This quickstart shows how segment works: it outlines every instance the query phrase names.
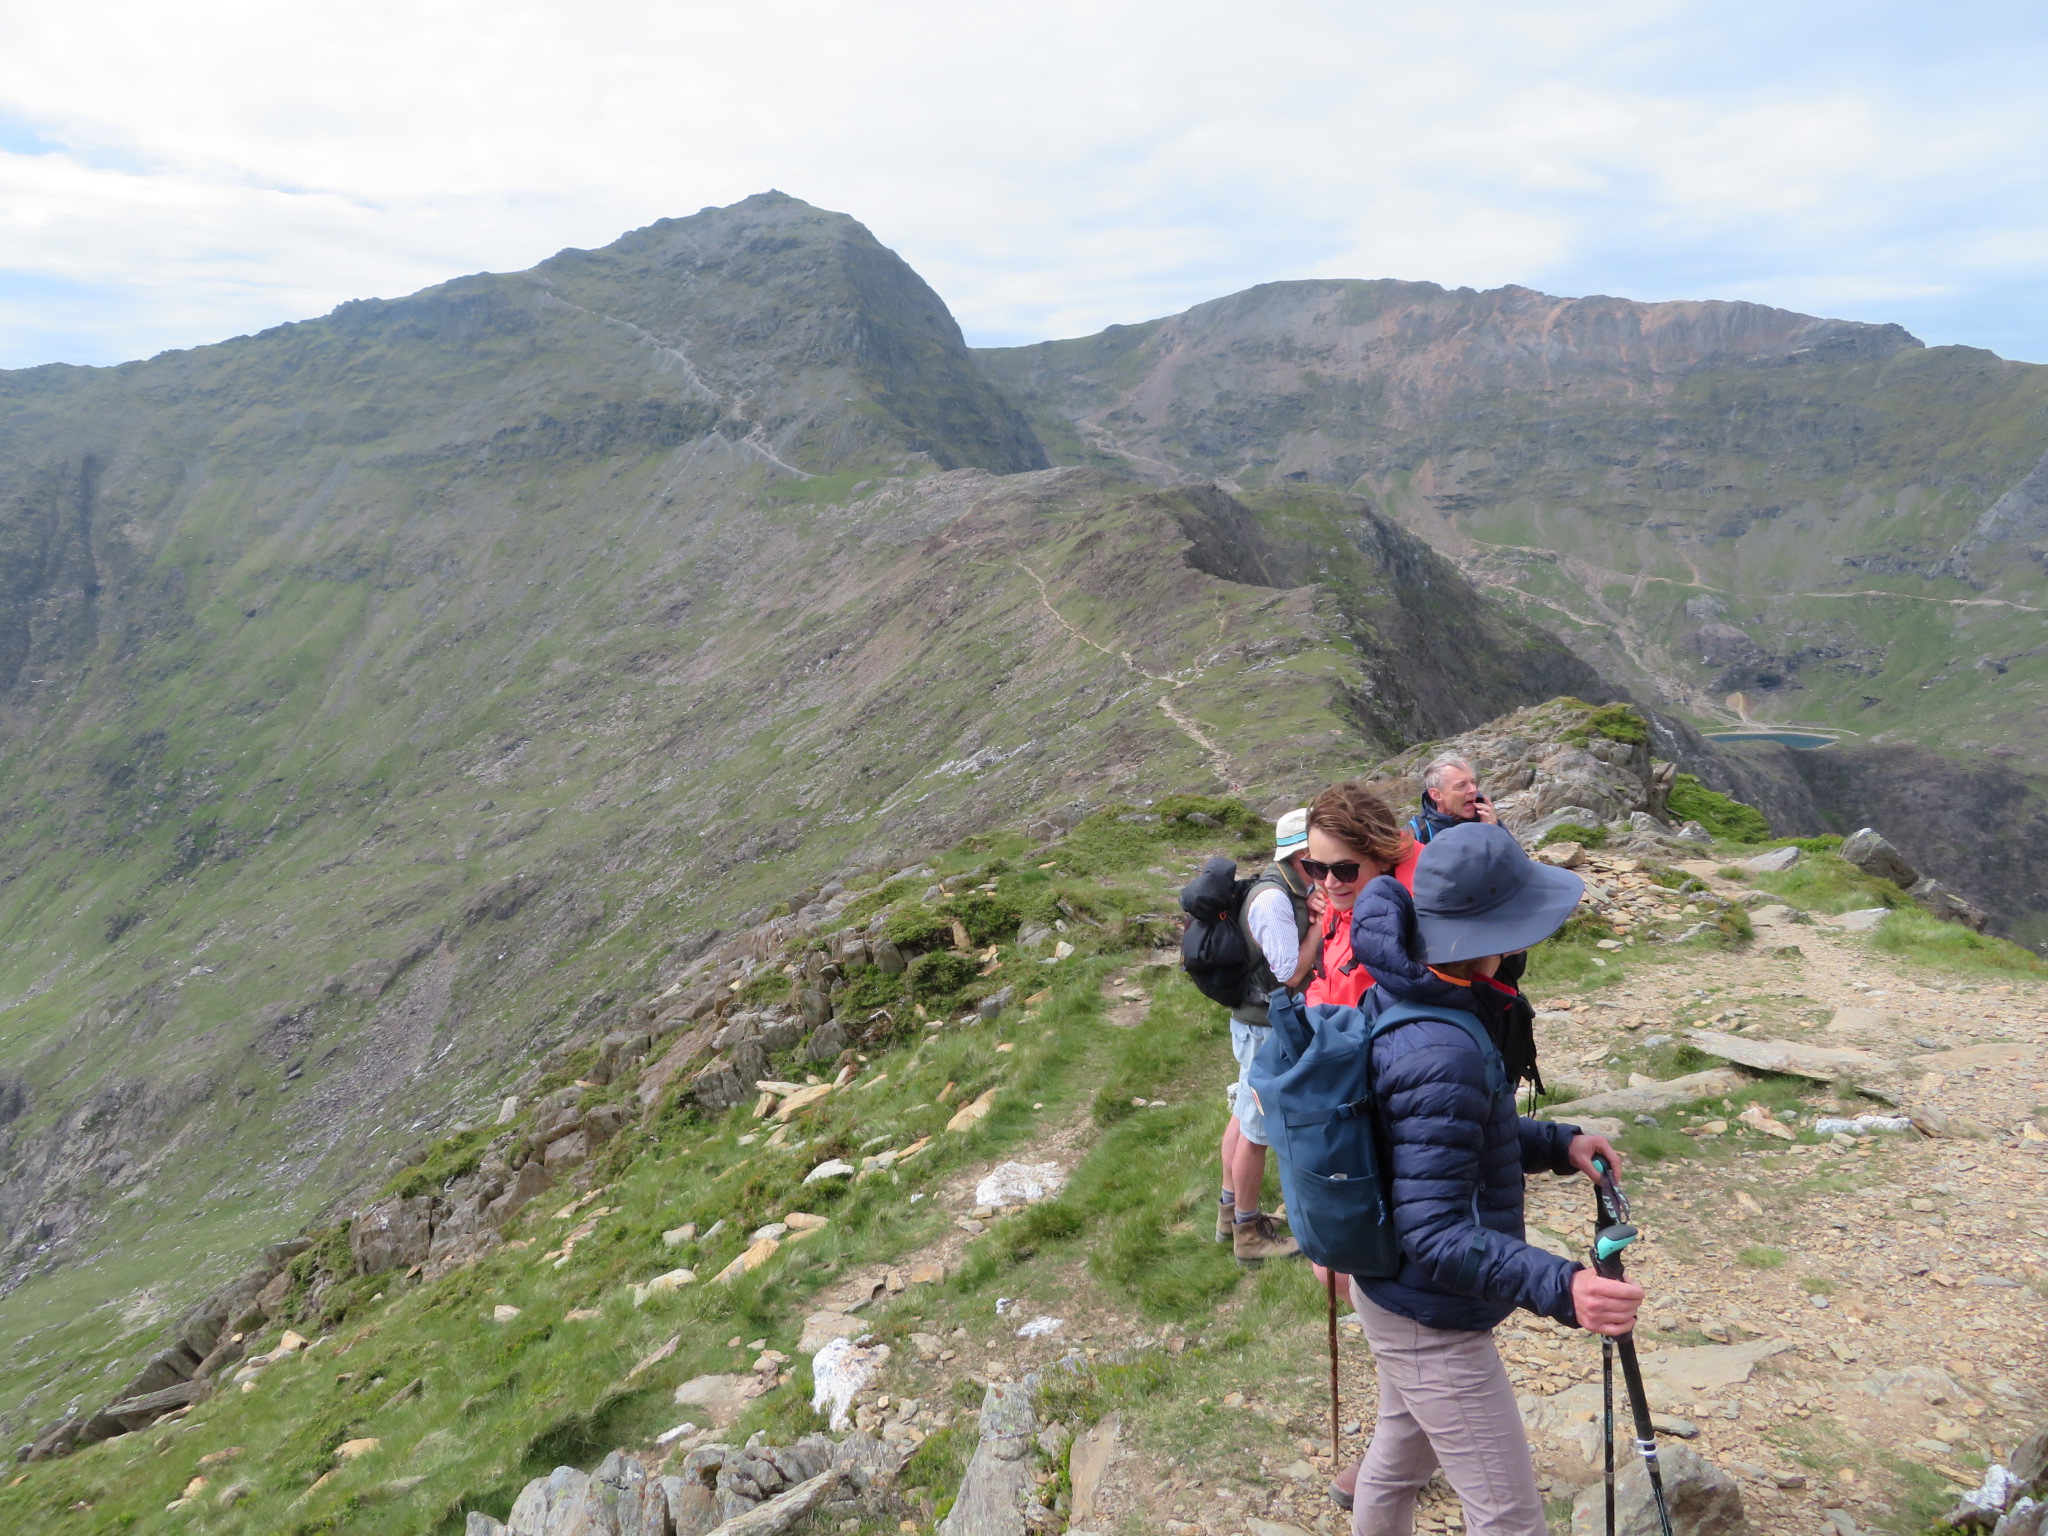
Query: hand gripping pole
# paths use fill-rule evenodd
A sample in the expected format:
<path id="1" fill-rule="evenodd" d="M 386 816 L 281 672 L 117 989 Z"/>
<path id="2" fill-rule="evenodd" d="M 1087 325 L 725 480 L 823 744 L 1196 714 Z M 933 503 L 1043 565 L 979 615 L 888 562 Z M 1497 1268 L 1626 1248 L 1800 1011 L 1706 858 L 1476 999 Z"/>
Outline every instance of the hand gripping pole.
<path id="1" fill-rule="evenodd" d="M 1603 1375 L 1606 1387 L 1606 1513 L 1609 1536 L 1615 1532 L 1615 1501 L 1613 1471 L 1612 1355 L 1618 1353 L 1635 1429 L 1635 1444 L 1643 1459 L 1658 1516 L 1661 1536 L 1674 1536 L 1661 1476 L 1654 1428 L 1632 1333 L 1603 1339 Z M 1606 1161 L 1596 1158 L 1596 1231 L 1592 1254 L 1595 1272 L 1604 1279 L 1624 1279 L 1622 1253 L 1640 1235 L 1629 1220 L 1629 1205 Z"/>

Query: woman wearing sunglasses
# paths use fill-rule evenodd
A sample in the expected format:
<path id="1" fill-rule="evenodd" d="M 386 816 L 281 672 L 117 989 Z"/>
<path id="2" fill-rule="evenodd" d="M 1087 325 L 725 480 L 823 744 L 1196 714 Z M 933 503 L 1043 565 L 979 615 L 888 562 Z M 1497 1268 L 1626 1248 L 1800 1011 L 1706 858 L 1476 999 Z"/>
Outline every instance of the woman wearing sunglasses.
<path id="1" fill-rule="evenodd" d="M 1311 914 L 1322 926 L 1321 958 L 1303 996 L 1308 1003 L 1358 1004 L 1374 980 L 1351 952 L 1352 909 L 1360 893 L 1371 880 L 1389 873 L 1411 890 L 1419 847 L 1399 823 L 1388 806 L 1362 784 L 1351 781 L 1325 789 L 1308 809 L 1306 853 L 1298 862 L 1306 881 Z"/>

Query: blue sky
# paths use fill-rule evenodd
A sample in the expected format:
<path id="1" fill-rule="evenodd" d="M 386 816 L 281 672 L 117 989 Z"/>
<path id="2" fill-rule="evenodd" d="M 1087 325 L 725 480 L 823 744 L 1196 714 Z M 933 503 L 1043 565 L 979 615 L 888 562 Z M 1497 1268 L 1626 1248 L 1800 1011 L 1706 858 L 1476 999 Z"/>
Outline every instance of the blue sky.
<path id="1" fill-rule="evenodd" d="M 1073 335 L 1173 311 L 1265 280 L 1313 276 L 1393 277 L 1647 298 L 1738 298 L 1906 326 L 1921 337 L 2048 363 L 2048 9 L 2037 4 L 1613 0 L 1441 3 L 999 3 L 641 0 L 358 0 L 346 9 L 256 0 L 73 0 L 0 13 L 0 366 L 126 360 L 324 312 L 345 298 L 396 295 L 465 271 L 522 268 L 564 246 L 604 244 L 625 229 L 772 187 L 857 215 L 922 271 L 983 345 Z"/>

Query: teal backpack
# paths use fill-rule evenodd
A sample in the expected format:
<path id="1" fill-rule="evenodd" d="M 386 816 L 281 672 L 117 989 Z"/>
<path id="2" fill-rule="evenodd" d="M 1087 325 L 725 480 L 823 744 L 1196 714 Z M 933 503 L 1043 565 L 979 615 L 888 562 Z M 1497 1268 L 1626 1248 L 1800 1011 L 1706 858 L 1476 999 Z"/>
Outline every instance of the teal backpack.
<path id="1" fill-rule="evenodd" d="M 1277 988 L 1267 1003 L 1272 1031 L 1248 1075 L 1277 1158 L 1289 1225 L 1304 1255 L 1332 1270 L 1363 1279 L 1390 1279 L 1397 1275 L 1403 1262 L 1393 1223 L 1381 1123 L 1370 1072 L 1372 1042 L 1386 1031 L 1417 1019 L 1434 1019 L 1463 1029 L 1474 1041 L 1487 1065 L 1489 1091 L 1496 1094 L 1508 1091 L 1505 1069 L 1499 1051 L 1475 1015 L 1444 1005 L 1398 1004 L 1371 1015 L 1351 1005 L 1305 1005 L 1292 994 Z"/>

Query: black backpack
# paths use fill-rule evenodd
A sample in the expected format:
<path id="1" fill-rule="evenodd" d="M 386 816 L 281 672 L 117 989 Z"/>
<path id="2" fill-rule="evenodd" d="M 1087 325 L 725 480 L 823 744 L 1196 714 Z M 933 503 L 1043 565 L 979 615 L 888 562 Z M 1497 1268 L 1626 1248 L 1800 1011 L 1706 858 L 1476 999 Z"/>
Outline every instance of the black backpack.
<path id="1" fill-rule="evenodd" d="M 1234 1009 L 1245 1002 L 1257 969 L 1238 917 L 1254 881 L 1237 878 L 1235 861 L 1221 855 L 1208 859 L 1197 877 L 1180 891 L 1180 905 L 1188 918 L 1182 941 L 1183 969 L 1203 996 Z"/>
<path id="2" fill-rule="evenodd" d="M 1240 915 L 1254 888 L 1262 883 L 1279 885 L 1296 902 L 1299 916 L 1301 898 L 1281 880 L 1268 878 L 1269 871 L 1254 879 L 1238 879 L 1236 862 L 1225 856 L 1210 857 L 1196 878 L 1180 891 L 1180 904 L 1188 919 L 1182 941 L 1183 968 L 1197 989 L 1209 998 L 1234 1010 L 1248 1003 L 1262 1003 L 1277 980 L 1270 977 L 1264 958 L 1246 938 Z"/>

